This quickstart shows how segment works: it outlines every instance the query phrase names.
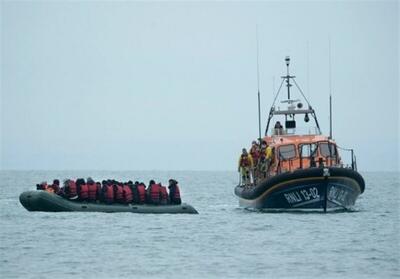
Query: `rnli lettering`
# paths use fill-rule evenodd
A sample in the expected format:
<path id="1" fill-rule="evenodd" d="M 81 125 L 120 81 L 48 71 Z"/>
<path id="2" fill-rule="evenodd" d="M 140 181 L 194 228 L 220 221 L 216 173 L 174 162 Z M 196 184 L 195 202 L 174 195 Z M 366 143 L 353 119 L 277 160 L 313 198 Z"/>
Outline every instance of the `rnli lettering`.
<path id="1" fill-rule="evenodd" d="M 303 189 L 299 191 L 293 191 L 288 193 L 284 193 L 284 195 L 288 203 L 291 204 L 299 203 L 304 201 L 308 201 L 321 198 L 316 187 L 310 187 L 312 188 L 304 189 Z"/>
<path id="2" fill-rule="evenodd" d="M 330 200 L 344 202 L 346 198 L 347 194 L 347 193 L 345 190 L 338 188 L 334 186 L 331 186 L 331 187 L 328 194 L 328 199 Z"/>

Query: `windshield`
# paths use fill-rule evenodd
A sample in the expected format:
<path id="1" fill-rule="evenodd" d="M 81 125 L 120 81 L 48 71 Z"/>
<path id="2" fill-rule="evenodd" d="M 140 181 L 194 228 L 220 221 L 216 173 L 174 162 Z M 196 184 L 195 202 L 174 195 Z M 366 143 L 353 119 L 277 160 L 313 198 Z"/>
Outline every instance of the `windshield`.
<path id="1" fill-rule="evenodd" d="M 315 156 L 316 155 L 316 151 L 317 145 L 314 143 L 310 144 L 304 144 L 300 145 L 299 150 L 302 158 L 306 158 L 311 156 Z"/>
<path id="2" fill-rule="evenodd" d="M 335 157 L 336 155 L 336 148 L 334 144 L 328 143 L 320 143 L 319 146 L 320 152 L 323 157 Z"/>
<path id="3" fill-rule="evenodd" d="M 295 145 L 291 145 L 293 144 L 289 145 L 284 145 L 279 147 L 279 153 L 280 159 L 285 159 L 283 160 L 291 159 L 296 157 L 296 154 Z"/>

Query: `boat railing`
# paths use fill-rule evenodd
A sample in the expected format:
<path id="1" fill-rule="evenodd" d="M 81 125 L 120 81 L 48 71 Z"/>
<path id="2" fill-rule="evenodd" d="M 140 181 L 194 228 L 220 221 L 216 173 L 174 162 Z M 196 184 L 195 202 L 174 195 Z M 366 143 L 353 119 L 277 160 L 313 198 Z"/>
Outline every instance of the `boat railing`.
<path id="1" fill-rule="evenodd" d="M 319 129 L 316 127 L 298 127 L 296 128 L 287 129 L 283 128 L 282 129 L 276 128 L 271 128 L 271 130 L 270 131 L 272 136 L 276 136 L 295 135 L 319 135 L 320 133 Z"/>
<path id="2" fill-rule="evenodd" d="M 351 155 L 350 156 L 351 165 L 342 163 L 342 166 L 347 168 L 351 168 L 351 169 L 356 171 L 357 169 L 357 162 L 355 153 L 353 149 L 350 149 L 337 146 L 337 150 L 338 148 L 340 150 L 342 155 L 345 154 Z M 342 153 L 345 152 L 347 153 Z"/>

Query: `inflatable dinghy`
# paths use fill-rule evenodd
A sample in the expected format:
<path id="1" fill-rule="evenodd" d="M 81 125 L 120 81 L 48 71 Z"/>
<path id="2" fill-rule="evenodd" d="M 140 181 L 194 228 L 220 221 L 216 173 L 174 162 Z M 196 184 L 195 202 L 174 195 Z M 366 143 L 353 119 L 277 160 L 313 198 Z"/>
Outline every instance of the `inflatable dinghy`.
<path id="1" fill-rule="evenodd" d="M 38 190 L 40 191 L 27 191 L 22 193 L 19 198 L 21 204 L 29 211 L 61 212 L 63 211 L 94 212 L 103 212 L 107 213 L 124 212 L 140 213 L 161 214 L 198 214 L 195 208 L 190 205 L 184 203 L 179 205 L 151 205 L 145 204 L 141 205 L 135 204 L 108 204 L 93 202 L 86 202 L 69 200 L 58 195 L 44 191 Z"/>

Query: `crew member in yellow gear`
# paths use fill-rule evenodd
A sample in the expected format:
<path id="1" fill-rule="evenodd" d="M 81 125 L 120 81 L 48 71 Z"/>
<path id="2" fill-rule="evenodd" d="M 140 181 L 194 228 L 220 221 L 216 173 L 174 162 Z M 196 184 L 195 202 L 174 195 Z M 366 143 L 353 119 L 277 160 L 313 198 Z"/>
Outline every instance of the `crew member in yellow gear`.
<path id="1" fill-rule="evenodd" d="M 240 172 L 242 179 L 242 184 L 247 184 L 245 185 L 251 184 L 251 172 L 254 166 L 252 157 L 247 151 L 244 147 L 242 150 L 242 153 L 239 159 L 238 167 L 238 171 Z"/>
<path id="2" fill-rule="evenodd" d="M 266 178 L 272 161 L 273 154 L 271 146 L 267 145 L 268 144 L 264 141 L 263 141 L 261 146 L 260 157 L 258 167 L 261 174 L 262 174 L 263 178 Z"/>

